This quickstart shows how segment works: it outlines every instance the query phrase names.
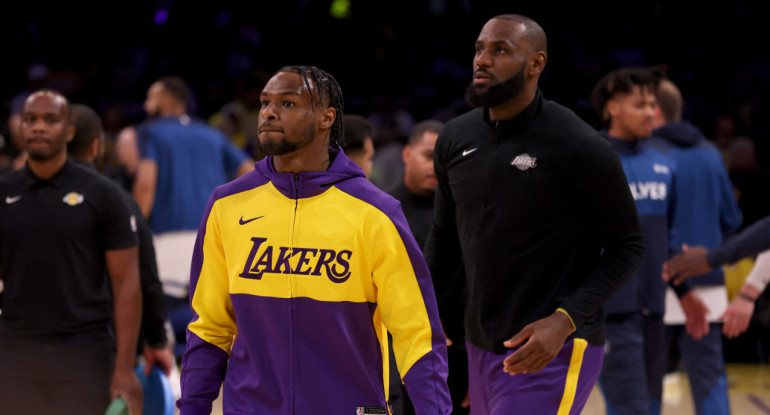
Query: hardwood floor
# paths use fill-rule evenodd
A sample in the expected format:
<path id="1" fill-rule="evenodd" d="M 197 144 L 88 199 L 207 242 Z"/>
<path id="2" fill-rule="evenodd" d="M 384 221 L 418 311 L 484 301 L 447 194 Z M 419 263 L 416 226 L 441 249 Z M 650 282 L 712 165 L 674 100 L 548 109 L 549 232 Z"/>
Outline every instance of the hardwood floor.
<path id="1" fill-rule="evenodd" d="M 727 367 L 729 400 L 732 415 L 770 415 L 770 366 L 755 364 L 744 364 L 728 363 Z M 676 372 L 666 376 L 664 383 L 664 394 L 661 415 L 695 415 L 692 402 L 687 377 L 684 372 Z M 582 413 L 584 415 L 606 415 L 605 406 L 600 389 L 596 387 Z"/>
<path id="2" fill-rule="evenodd" d="M 727 365 L 729 396 L 732 415 L 770 415 L 770 365 L 731 363 Z M 692 403 L 686 374 L 681 371 L 667 375 L 665 379 L 663 405 L 661 415 L 695 415 Z M 596 387 L 581 415 L 606 415 L 605 406 L 600 390 Z M 212 415 L 222 415 L 221 403 L 218 399 L 214 404 Z"/>

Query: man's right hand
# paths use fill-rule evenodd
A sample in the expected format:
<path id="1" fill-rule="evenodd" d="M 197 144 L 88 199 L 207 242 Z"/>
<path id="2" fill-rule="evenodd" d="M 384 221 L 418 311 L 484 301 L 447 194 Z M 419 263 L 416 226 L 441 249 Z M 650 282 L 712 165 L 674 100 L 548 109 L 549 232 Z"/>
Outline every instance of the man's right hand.
<path id="1" fill-rule="evenodd" d="M 143 392 L 141 383 L 133 370 L 116 368 L 110 386 L 111 398 L 115 399 L 119 396 L 124 399 L 128 407 L 130 415 L 141 415 L 143 406 Z"/>
<path id="2" fill-rule="evenodd" d="M 671 258 L 663 264 L 662 277 L 665 281 L 672 281 L 675 286 L 679 285 L 687 278 L 707 273 L 712 270 L 707 261 L 707 257 L 708 249 L 702 246 L 695 246 L 691 247 L 686 244 L 682 245 L 683 252 Z"/>
<path id="3" fill-rule="evenodd" d="M 451 339 L 450 339 L 446 333 L 446 332 L 443 327 L 443 322 L 442 325 L 442 331 L 445 338 L 447 347 L 452 345 L 453 343 Z"/>
<path id="4" fill-rule="evenodd" d="M 707 335 L 709 331 L 709 324 L 706 317 L 709 312 L 709 310 L 697 294 L 693 291 L 690 291 L 679 298 L 681 305 L 686 317 L 686 323 L 685 325 L 686 331 L 693 339 L 698 340 Z"/>
<path id="5" fill-rule="evenodd" d="M 558 354 L 567 339 L 575 330 L 570 319 L 566 314 L 559 311 L 555 312 L 549 316 L 533 322 L 527 325 L 510 339 L 503 343 L 505 347 L 512 348 L 522 346 L 504 360 L 504 372 L 513 375 L 521 373 L 535 373 L 546 367 Z"/>
<path id="6" fill-rule="evenodd" d="M 726 337 L 731 338 L 737 337 L 748 329 L 755 307 L 754 301 L 750 300 L 751 297 L 755 299 L 762 293 L 757 289 L 749 284 L 745 284 L 741 287 L 740 291 L 743 296 L 739 295 L 732 300 L 724 313 L 720 318 L 723 322 L 723 333 Z"/>
<path id="7" fill-rule="evenodd" d="M 160 348 L 155 348 L 148 345 L 144 345 L 143 350 L 143 354 L 145 361 L 145 366 L 144 370 L 146 376 L 149 376 L 153 367 L 157 367 L 164 372 L 167 377 L 170 375 L 174 359 L 172 349 L 168 346 Z"/>

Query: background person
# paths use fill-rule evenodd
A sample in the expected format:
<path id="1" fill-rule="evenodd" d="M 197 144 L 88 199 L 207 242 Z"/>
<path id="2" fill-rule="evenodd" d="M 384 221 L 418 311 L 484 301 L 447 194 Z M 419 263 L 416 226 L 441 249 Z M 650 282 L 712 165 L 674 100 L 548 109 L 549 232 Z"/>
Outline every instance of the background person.
<path id="1" fill-rule="evenodd" d="M 373 138 L 375 131 L 374 125 L 362 116 L 354 114 L 347 114 L 344 119 L 345 127 L 345 140 L 342 148 L 348 158 L 357 164 L 363 171 L 366 177 L 369 178 L 372 171 L 372 159 L 375 153 L 375 149 L 373 143 Z"/>
<path id="2" fill-rule="evenodd" d="M 4 414 L 99 414 L 104 412 L 112 400 L 120 396 L 125 400 L 132 415 L 140 414 L 142 406 L 142 387 L 134 371 L 141 312 L 141 296 L 138 269 L 136 229 L 129 209 L 118 185 L 92 170 L 78 165 L 67 157 L 67 144 L 74 135 L 68 100 L 53 90 L 39 90 L 30 94 L 22 108 L 20 132 L 29 159 L 23 169 L 0 176 L 0 274 L 4 285 L 0 330 L 0 412 Z"/>
<path id="3" fill-rule="evenodd" d="M 677 166 L 675 182 L 677 204 L 674 214 L 674 226 L 678 239 L 682 244 L 706 246 L 712 248 L 719 246 L 726 236 L 738 231 L 741 223 L 741 213 L 734 196 L 732 187 L 720 153 L 694 125 L 682 119 L 684 101 L 678 87 L 670 80 L 663 76 L 656 93 L 664 123 L 655 128 L 653 135 L 663 141 L 660 145 L 674 160 Z M 723 270 L 717 269 L 694 280 L 695 286 L 693 290 L 708 308 L 709 329 L 707 335 L 699 340 L 685 334 L 685 315 L 672 289 L 667 292 L 666 309 L 664 320 L 667 325 L 667 336 L 674 352 L 678 351 L 689 378 L 696 414 L 730 414 L 721 331 L 719 319 L 726 309 L 728 301 Z"/>
<path id="4" fill-rule="evenodd" d="M 172 355 L 167 347 L 168 342 L 165 324 L 167 318 L 162 287 L 158 277 L 152 234 L 148 225 L 131 194 L 126 191 L 123 194 L 137 224 L 139 271 L 142 299 L 142 317 L 138 351 L 144 358 L 146 376 L 150 373 L 153 366 L 157 366 L 169 377 L 174 364 Z M 95 164 L 103 155 L 104 131 L 101 119 L 94 109 L 85 104 L 71 104 L 71 122 L 75 129 L 73 137 L 67 146 L 68 155 L 76 162 L 96 172 Z"/>
<path id="5" fill-rule="evenodd" d="M 144 108 L 150 118 L 137 127 L 137 137 L 141 157 L 134 180 L 132 193 L 153 232 L 159 276 L 166 296 L 168 314 L 175 333 L 175 353 L 179 359 L 184 349 L 186 326 L 193 316 L 187 298 L 189 286 L 189 268 L 196 232 L 209 196 L 216 186 L 253 169 L 253 159 L 227 139 L 219 130 L 187 115 L 187 102 L 191 99 L 189 89 L 182 78 L 167 76 L 156 80 L 148 90 Z"/>
<path id="6" fill-rule="evenodd" d="M 653 71 L 642 67 L 623 67 L 605 74 L 597 83 L 592 92 L 592 98 L 607 129 L 601 131 L 618 153 L 636 205 L 645 240 L 645 256 L 641 267 L 627 283 L 607 301 L 605 322 L 606 348 L 599 381 L 607 409 L 607 414 L 660 414 L 663 391 L 663 379 L 668 366 L 664 318 L 667 283 L 660 278 L 660 269 L 670 253 L 670 247 L 677 245 L 674 224 L 676 166 L 672 158 L 663 152 L 646 144 L 653 130 L 657 104 L 655 94 L 659 79 Z M 687 313 L 688 334 L 699 339 L 707 332 L 706 307 L 693 291 L 691 283 L 676 288 L 680 301 Z"/>

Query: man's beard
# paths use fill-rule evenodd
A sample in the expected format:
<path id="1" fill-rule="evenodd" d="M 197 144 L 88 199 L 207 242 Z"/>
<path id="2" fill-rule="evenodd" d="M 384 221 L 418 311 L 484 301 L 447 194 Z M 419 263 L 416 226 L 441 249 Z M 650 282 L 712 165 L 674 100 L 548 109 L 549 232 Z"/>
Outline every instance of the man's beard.
<path id="1" fill-rule="evenodd" d="M 33 160 L 41 162 L 47 161 L 53 159 L 56 154 L 57 153 L 44 153 L 35 151 L 33 152 L 28 152 L 28 157 Z"/>
<path id="2" fill-rule="evenodd" d="M 303 131 L 301 140 L 297 142 L 290 142 L 284 135 L 279 141 L 271 140 L 267 140 L 265 141 L 259 140 L 260 152 L 265 155 L 282 156 L 296 151 L 310 144 L 314 139 L 314 130 L 313 125 L 308 125 L 306 129 Z"/>
<path id="3" fill-rule="evenodd" d="M 274 141 L 272 140 L 264 142 L 260 141 L 260 152 L 266 155 L 280 156 L 291 153 L 301 148 L 301 143 L 295 143 L 289 142 L 285 137 L 278 141 Z"/>
<path id="4" fill-rule="evenodd" d="M 157 118 L 158 118 L 161 116 L 161 112 L 159 108 L 157 107 L 146 111 L 148 112 L 147 113 L 147 117 L 152 119 Z"/>
<path id="5" fill-rule="evenodd" d="M 506 80 L 500 83 L 492 85 L 484 92 L 477 90 L 472 81 L 466 91 L 465 98 L 467 103 L 473 107 L 494 107 L 502 104 L 521 95 L 525 86 L 524 68 Z"/>
<path id="6" fill-rule="evenodd" d="M 48 151 L 44 150 L 30 149 L 25 149 L 29 158 L 33 160 L 42 162 L 51 160 L 55 158 L 63 149 L 62 147 L 55 147 L 56 139 L 51 139 L 50 145 Z M 62 142 L 66 142 L 66 138 L 59 138 Z"/>

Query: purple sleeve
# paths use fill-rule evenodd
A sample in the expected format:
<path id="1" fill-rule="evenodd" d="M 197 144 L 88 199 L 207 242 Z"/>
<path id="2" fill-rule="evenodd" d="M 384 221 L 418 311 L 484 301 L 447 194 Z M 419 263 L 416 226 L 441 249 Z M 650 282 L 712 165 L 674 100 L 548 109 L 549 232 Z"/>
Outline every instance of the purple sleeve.
<path id="1" fill-rule="evenodd" d="M 183 392 L 182 397 L 176 403 L 181 415 L 211 414 L 212 403 L 217 397 L 224 378 L 228 360 L 227 352 L 203 340 L 188 330 L 186 339 L 187 348 L 182 360 L 182 368 L 181 387 Z"/>
<path id="2" fill-rule="evenodd" d="M 427 265 L 417 243 L 410 232 L 403 213 L 400 208 L 388 215 L 394 223 L 407 249 L 421 291 L 432 329 L 432 350 L 420 358 L 403 377 L 405 387 L 413 404 L 419 413 L 442 414 L 450 414 L 452 410 L 451 400 L 447 384 L 448 369 L 447 356 L 447 347 L 438 313 L 437 302 Z"/>

